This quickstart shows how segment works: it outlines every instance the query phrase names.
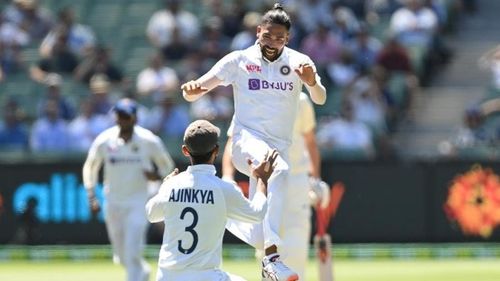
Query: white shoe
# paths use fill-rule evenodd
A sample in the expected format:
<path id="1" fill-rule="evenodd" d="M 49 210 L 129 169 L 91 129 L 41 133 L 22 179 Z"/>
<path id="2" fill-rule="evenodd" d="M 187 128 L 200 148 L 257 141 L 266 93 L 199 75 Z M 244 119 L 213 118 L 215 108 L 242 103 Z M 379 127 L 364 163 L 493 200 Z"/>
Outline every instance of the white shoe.
<path id="1" fill-rule="evenodd" d="M 263 257 L 262 264 L 263 265 L 262 272 L 262 280 L 269 281 L 294 281 L 299 280 L 298 274 L 293 271 L 282 262 L 280 261 L 278 253 L 270 257 L 269 256 Z"/>

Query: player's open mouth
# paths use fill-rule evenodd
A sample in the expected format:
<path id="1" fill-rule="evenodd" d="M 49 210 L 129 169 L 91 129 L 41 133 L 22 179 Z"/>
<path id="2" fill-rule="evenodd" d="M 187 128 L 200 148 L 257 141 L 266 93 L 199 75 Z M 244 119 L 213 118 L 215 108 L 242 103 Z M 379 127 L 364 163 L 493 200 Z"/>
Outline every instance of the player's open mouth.
<path id="1" fill-rule="evenodd" d="M 276 49 L 271 48 L 264 46 L 262 49 L 264 53 L 267 57 L 272 57 L 276 55 L 277 51 Z"/>

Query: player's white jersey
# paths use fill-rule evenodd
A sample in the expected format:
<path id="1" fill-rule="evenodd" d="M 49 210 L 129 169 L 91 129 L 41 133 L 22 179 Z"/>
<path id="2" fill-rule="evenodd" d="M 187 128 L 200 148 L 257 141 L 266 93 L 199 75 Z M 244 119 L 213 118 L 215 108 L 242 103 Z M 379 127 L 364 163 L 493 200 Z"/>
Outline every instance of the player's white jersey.
<path id="1" fill-rule="evenodd" d="M 125 203 L 140 200 L 146 201 L 148 196 L 147 185 L 147 179 L 144 174 L 144 171 L 153 171 L 153 162 L 156 166 L 159 174 L 165 176 L 173 169 L 174 165 L 173 160 L 164 147 L 161 139 L 148 130 L 136 125 L 134 129 L 133 135 L 130 141 L 125 142 L 119 136 L 120 127 L 115 126 L 106 130 L 96 137 L 90 148 L 83 170 L 83 180 L 86 188 L 93 188 L 97 184 L 99 169 L 104 162 L 104 172 L 103 176 L 104 184 L 104 193 L 109 203 Z"/>
<path id="2" fill-rule="evenodd" d="M 165 225 L 163 240 L 159 256 L 159 268 L 175 271 L 183 270 L 192 271 L 219 268 L 221 263 L 222 247 L 222 241 L 227 218 L 253 223 L 258 223 L 262 221 L 267 209 L 267 202 L 264 194 L 258 192 L 251 202 L 245 198 L 238 187 L 215 176 L 216 172 L 214 165 L 203 164 L 190 166 L 183 172 L 174 177 L 167 180 L 163 183 L 158 194 L 145 204 L 148 218 L 151 222 L 164 221 Z"/>
<path id="3" fill-rule="evenodd" d="M 263 58 L 259 45 L 254 45 L 246 49 L 232 52 L 220 60 L 208 73 L 222 80 L 224 85 L 233 85 L 235 108 L 235 134 L 243 127 L 259 137 L 270 141 L 279 147 L 290 144 L 293 125 L 296 115 L 298 99 L 304 84 L 294 70 L 301 64 L 307 63 L 314 67 L 314 63 L 308 56 L 286 47 L 278 59 L 272 62 Z M 316 81 L 320 84 L 320 77 L 316 74 Z"/>
<path id="4" fill-rule="evenodd" d="M 303 134 L 315 129 L 316 125 L 316 122 L 314 110 L 312 103 L 307 95 L 303 91 L 300 95 L 297 117 L 294 124 L 293 130 L 292 143 L 289 149 L 290 172 L 294 174 L 308 172 L 310 165 L 309 166 L 310 160 L 309 155 L 305 144 Z"/>

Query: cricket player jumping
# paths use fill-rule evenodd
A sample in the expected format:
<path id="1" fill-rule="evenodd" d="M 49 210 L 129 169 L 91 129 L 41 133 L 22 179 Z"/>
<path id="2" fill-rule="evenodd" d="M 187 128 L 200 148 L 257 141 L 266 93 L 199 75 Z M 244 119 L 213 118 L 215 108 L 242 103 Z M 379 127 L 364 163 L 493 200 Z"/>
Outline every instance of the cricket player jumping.
<path id="1" fill-rule="evenodd" d="M 253 231 L 253 241 L 247 241 L 257 248 L 264 249 L 266 256 L 263 260 L 263 277 L 275 280 L 297 280 L 299 276 L 279 260 L 279 248 L 281 244 L 280 230 L 284 207 L 285 195 L 289 172 L 288 159 L 288 148 L 291 142 L 292 132 L 298 106 L 299 95 L 305 85 L 314 103 L 323 105 L 326 100 L 326 91 L 312 61 L 308 56 L 285 46 L 289 41 L 290 18 L 279 3 L 266 13 L 257 29 L 257 43 L 247 49 L 230 53 L 223 58 L 207 73 L 195 81 L 190 81 L 182 85 L 183 95 L 187 101 L 194 101 L 209 91 L 220 85 L 233 85 L 235 108 L 234 123 L 235 123 L 232 148 L 234 165 L 241 172 L 250 177 L 250 186 L 255 187 L 255 179 L 250 175 L 246 159 L 257 159 L 271 149 L 277 149 L 280 155 L 277 160 L 277 166 L 269 182 L 268 211 L 260 230 L 256 227 Z"/>

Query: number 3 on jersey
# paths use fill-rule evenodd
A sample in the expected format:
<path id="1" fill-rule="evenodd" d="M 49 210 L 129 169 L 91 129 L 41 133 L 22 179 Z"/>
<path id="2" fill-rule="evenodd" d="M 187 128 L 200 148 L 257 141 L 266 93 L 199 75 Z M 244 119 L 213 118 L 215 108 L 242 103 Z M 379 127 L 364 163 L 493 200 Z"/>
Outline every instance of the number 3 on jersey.
<path id="1" fill-rule="evenodd" d="M 182 245 L 182 240 L 178 240 L 178 251 L 184 254 L 188 254 L 192 253 L 195 249 L 197 245 L 198 241 L 198 235 L 196 231 L 193 229 L 196 227 L 198 220 L 198 215 L 195 209 L 190 207 L 187 207 L 182 210 L 180 217 L 181 220 L 184 220 L 187 213 L 191 213 L 193 219 L 191 224 L 189 226 L 185 227 L 185 231 L 190 233 L 193 237 L 193 241 L 190 247 L 185 249 Z"/>

